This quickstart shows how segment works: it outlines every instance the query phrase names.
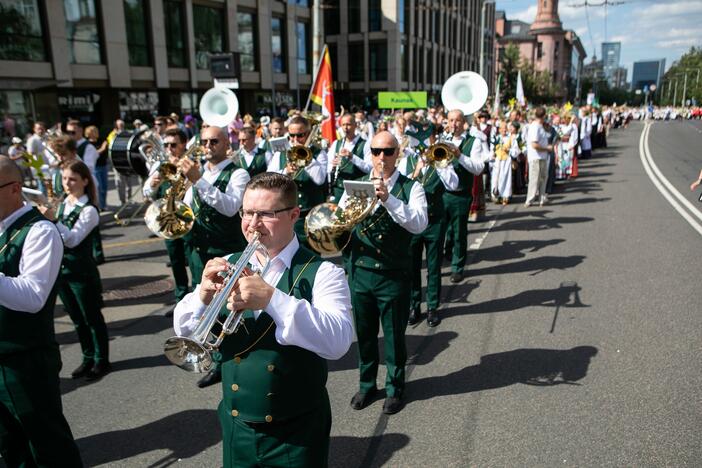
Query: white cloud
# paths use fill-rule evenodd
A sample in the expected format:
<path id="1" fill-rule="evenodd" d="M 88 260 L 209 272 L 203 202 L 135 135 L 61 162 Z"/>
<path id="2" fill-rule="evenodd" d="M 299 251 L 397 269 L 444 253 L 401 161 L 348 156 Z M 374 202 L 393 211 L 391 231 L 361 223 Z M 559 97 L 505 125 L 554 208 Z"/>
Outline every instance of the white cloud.
<path id="1" fill-rule="evenodd" d="M 512 15 L 507 16 L 508 19 L 514 19 L 519 20 L 530 23 L 533 22 L 536 16 L 537 9 L 537 5 L 533 5 L 524 10 L 520 11 Z"/>
<path id="2" fill-rule="evenodd" d="M 658 42 L 658 47 L 663 48 L 688 48 L 694 46 L 699 46 L 701 42 L 696 38 L 684 38 L 680 39 L 676 39 Z"/>
<path id="3" fill-rule="evenodd" d="M 689 17 L 691 15 L 702 14 L 702 2 L 696 1 L 688 1 L 658 2 L 650 6 L 646 6 L 642 8 L 637 8 L 636 12 L 639 17 L 643 19 L 652 19 L 656 21 L 673 16 L 685 16 Z M 698 16 L 696 20 L 700 20 Z"/>

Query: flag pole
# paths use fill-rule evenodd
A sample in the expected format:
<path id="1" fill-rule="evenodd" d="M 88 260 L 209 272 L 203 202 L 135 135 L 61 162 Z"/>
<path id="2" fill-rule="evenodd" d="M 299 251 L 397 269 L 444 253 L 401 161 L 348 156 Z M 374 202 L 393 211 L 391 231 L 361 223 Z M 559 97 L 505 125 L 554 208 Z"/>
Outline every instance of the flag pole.
<path id="1" fill-rule="evenodd" d="M 313 80 L 312 85 L 309 92 L 307 102 L 302 112 L 306 112 L 309 106 L 311 99 L 312 92 L 315 86 L 319 73 L 320 68 L 326 54 L 327 48 L 326 42 L 325 43 L 317 65 Z"/>

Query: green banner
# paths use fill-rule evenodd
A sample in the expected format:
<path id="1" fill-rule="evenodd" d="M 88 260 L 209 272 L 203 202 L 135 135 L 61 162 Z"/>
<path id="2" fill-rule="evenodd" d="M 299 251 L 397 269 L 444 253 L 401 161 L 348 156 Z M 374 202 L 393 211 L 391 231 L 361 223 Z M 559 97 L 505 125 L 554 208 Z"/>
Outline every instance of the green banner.
<path id="1" fill-rule="evenodd" d="M 427 108 L 427 92 L 378 92 L 378 108 L 383 109 L 418 108 Z"/>

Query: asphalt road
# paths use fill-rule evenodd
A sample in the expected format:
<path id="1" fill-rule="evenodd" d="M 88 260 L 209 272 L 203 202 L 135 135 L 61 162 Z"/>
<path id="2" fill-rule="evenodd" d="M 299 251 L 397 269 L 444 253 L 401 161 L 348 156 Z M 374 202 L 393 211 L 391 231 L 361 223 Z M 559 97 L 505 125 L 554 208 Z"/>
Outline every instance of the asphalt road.
<path id="1" fill-rule="evenodd" d="M 635 122 L 629 129 L 611 132 L 608 149 L 597 151 L 593 159 L 581 163 L 579 178 L 559 185 L 548 206 L 525 208 L 518 202 L 505 207 L 490 205 L 487 221 L 470 225 L 471 258 L 468 278 L 454 287 L 445 276 L 441 326 L 430 330 L 424 322 L 408 330 L 409 366 L 406 409 L 393 417 L 382 416 L 382 398 L 360 412 L 350 409 L 348 402 L 357 388 L 356 345 L 339 361 L 331 362 L 328 385 L 333 411 L 330 465 L 336 467 L 401 466 L 699 466 L 701 462 L 702 384 L 702 319 L 698 313 L 700 237 L 660 194 L 645 174 L 639 155 L 639 138 L 644 125 Z M 80 361 L 80 350 L 66 316 L 57 313 L 57 329 L 63 355 L 62 387 L 65 412 L 85 461 L 89 466 L 221 466 L 221 436 L 216 414 L 220 388 L 196 389 L 197 376 L 172 367 L 162 355 L 162 342 L 172 334 L 170 320 L 163 315 L 171 306 L 169 271 L 165 267 L 165 249 L 160 241 L 124 244 L 148 238 L 142 223 L 125 228 L 107 226 L 104 230 L 109 262 L 100 268 L 105 282 L 114 371 L 98 383 L 87 384 L 70 380 L 70 372 Z M 700 207 L 688 186 L 702 167 L 702 125 L 698 122 L 654 123 L 650 136 L 651 155 L 674 187 Z"/>

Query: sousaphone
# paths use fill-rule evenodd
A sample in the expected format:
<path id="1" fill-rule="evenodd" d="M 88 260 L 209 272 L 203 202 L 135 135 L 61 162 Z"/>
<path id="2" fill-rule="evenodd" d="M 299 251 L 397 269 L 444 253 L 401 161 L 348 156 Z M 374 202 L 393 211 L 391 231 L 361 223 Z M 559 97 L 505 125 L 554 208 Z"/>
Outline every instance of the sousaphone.
<path id="1" fill-rule="evenodd" d="M 215 86 L 207 91 L 200 100 L 199 109 L 200 114 L 204 122 L 210 126 L 223 127 L 227 127 L 230 123 L 234 121 L 239 110 L 239 105 L 238 100 L 234 92 L 227 88 L 219 86 Z"/>
<path id="2" fill-rule="evenodd" d="M 442 103 L 447 110 L 461 110 L 466 117 L 476 112 L 482 108 L 487 100 L 488 94 L 488 86 L 485 80 L 477 73 L 470 71 L 461 71 L 451 76 L 443 85 L 441 93 Z"/>

